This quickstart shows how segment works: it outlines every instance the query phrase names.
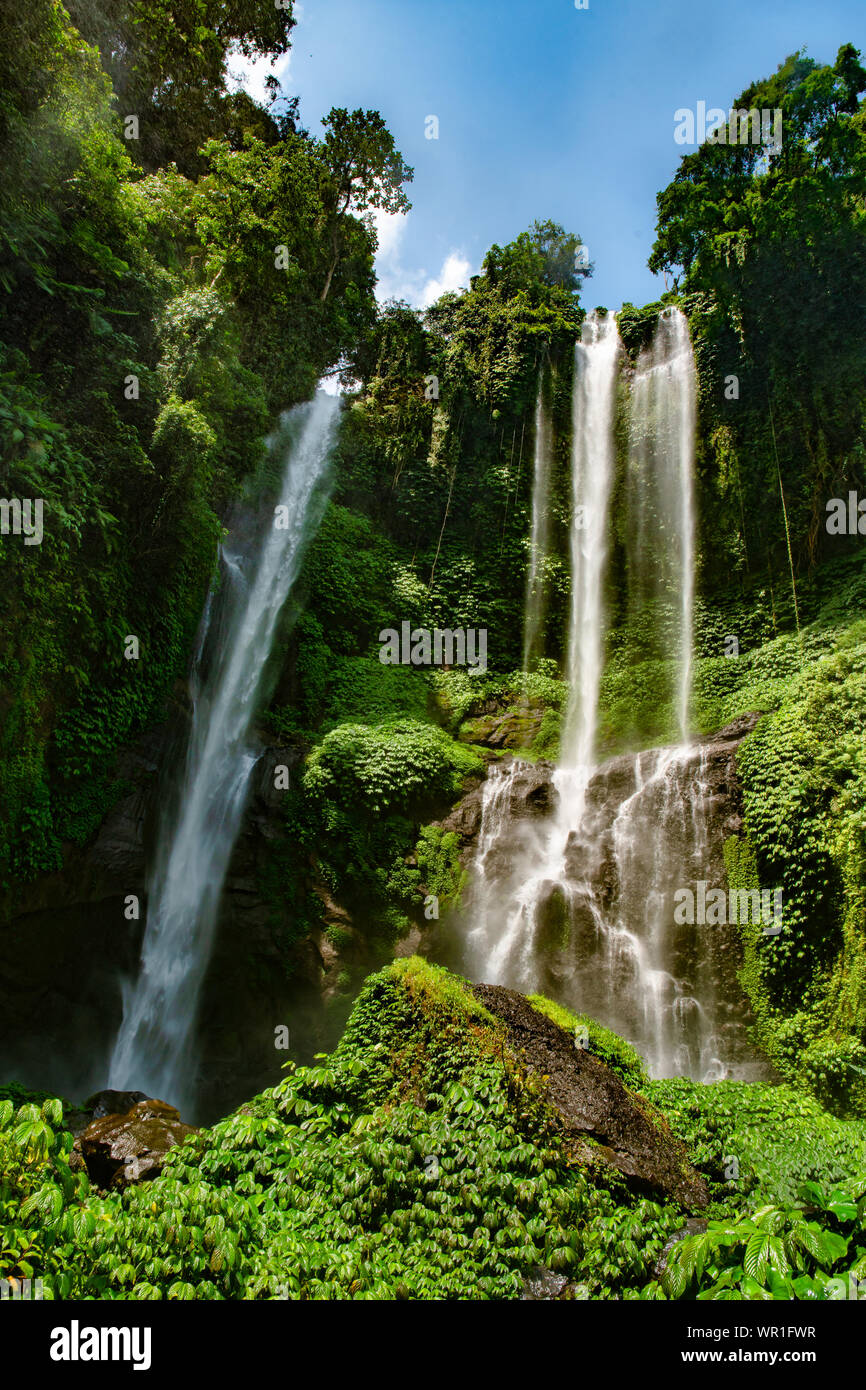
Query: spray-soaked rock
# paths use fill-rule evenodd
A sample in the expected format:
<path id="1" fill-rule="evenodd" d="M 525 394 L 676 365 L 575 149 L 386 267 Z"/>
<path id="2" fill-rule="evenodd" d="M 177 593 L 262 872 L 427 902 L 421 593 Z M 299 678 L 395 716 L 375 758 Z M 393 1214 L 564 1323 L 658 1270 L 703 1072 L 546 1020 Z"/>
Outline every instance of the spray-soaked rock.
<path id="1" fill-rule="evenodd" d="M 494 711 L 466 721 L 460 730 L 459 737 L 461 741 L 496 749 L 519 749 L 529 747 L 540 731 L 545 709 L 522 706 L 503 711 Z"/>
<path id="2" fill-rule="evenodd" d="M 615 757 L 595 768 L 584 783 L 577 771 L 505 758 L 491 770 L 480 794 L 482 817 L 474 844 L 464 844 L 463 860 L 472 870 L 463 903 L 463 953 L 447 958 L 455 970 L 483 979 L 491 962 L 499 981 L 529 993 L 537 989 L 575 1010 L 592 1015 L 637 1046 L 656 1075 L 687 1075 L 704 1080 L 766 1072 L 749 1033 L 752 1011 L 740 979 L 744 946 L 737 921 L 687 920 L 676 913 L 679 889 L 696 891 L 699 883 L 727 888 L 726 841 L 743 830 L 742 794 L 736 766 L 737 749 L 761 716 L 752 713 L 687 746 L 651 749 Z"/>

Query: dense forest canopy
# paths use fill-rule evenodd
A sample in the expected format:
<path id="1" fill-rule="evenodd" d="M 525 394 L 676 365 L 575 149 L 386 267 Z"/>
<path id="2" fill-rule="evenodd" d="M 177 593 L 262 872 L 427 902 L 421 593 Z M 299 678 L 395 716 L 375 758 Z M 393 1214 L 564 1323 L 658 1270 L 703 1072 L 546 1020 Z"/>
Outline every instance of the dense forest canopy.
<path id="1" fill-rule="evenodd" d="M 279 411 L 308 396 L 322 373 L 352 351 L 376 322 L 372 261 L 376 239 L 363 209 L 406 207 L 402 184 L 411 178 L 377 112 L 333 110 L 320 140 L 297 128 L 291 109 L 281 117 L 228 90 L 227 65 L 231 51 L 281 53 L 290 40 L 291 9 L 228 5 L 82 7 L 77 30 L 62 5 L 43 1 L 3 15 L 0 43 L 3 83 L 0 129 L 5 176 L 0 197 L 0 278 L 3 288 L 2 380 L 3 486 L 8 496 L 41 495 L 54 520 L 34 564 L 5 540 L 4 862 L 24 874 L 58 865 L 58 840 L 90 833 L 110 796 L 99 766 L 120 740 L 147 718 L 184 666 L 212 570 L 221 509 L 261 458 L 262 444 Z M 146 657 L 133 677 L 123 659 L 122 638 L 136 634 Z M 125 112 L 134 106 L 137 133 L 129 139 Z"/>
<path id="2" fill-rule="evenodd" d="M 770 78 L 752 85 L 733 102 L 735 110 L 781 110 L 783 138 L 778 150 L 747 143 L 706 143 L 682 159 L 676 177 L 658 197 L 658 236 L 649 262 L 652 269 L 676 272 L 691 309 L 700 356 L 705 435 L 714 453 L 706 478 L 726 524 L 737 533 L 739 567 L 761 569 L 767 547 L 779 551 L 779 534 L 759 500 L 772 492 L 778 459 L 799 563 L 807 567 L 829 553 L 824 502 L 845 486 L 863 486 L 864 283 L 866 247 L 866 114 L 861 97 L 866 85 L 866 73 L 852 44 L 841 47 L 835 63 L 824 66 L 800 53 L 791 55 Z M 739 376 L 739 397 L 733 400 L 723 391 L 726 376 Z M 734 508 L 743 509 L 740 526 L 733 519 Z M 726 547 L 729 560 L 735 552 L 732 538 Z"/>

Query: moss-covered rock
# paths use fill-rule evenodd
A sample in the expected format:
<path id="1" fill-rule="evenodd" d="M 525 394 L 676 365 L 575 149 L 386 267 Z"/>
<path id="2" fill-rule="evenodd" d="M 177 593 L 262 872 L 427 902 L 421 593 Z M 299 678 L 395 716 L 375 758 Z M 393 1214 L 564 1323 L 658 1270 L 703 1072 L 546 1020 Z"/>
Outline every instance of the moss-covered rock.
<path id="1" fill-rule="evenodd" d="M 630 1044 L 613 1032 L 586 1015 L 574 1013 L 542 995 L 530 995 L 528 1000 L 530 1004 L 579 1041 L 579 1045 L 601 1060 L 622 1079 L 627 1086 L 639 1090 L 647 1084 L 648 1078 L 642 1058 Z"/>
<path id="2" fill-rule="evenodd" d="M 520 1063 L 544 1079 L 545 1096 L 555 1111 L 558 1130 L 578 1160 L 614 1169 L 635 1189 L 664 1194 L 689 1210 L 706 1207 L 709 1192 L 704 1178 L 692 1168 L 684 1146 L 671 1132 L 665 1119 L 647 1102 L 630 1092 L 611 1069 L 581 1046 L 579 1040 L 519 993 L 497 986 L 480 985 L 473 992 L 505 1024 L 509 1049 Z M 590 1139 L 590 1149 L 582 1140 Z"/>

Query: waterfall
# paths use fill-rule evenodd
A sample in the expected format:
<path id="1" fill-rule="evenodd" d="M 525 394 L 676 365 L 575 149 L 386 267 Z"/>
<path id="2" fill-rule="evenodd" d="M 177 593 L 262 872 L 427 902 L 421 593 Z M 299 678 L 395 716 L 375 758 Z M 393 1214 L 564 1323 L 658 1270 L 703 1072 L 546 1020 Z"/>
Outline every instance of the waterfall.
<path id="1" fill-rule="evenodd" d="M 550 417 L 544 395 L 544 369 L 539 372 L 539 380 L 535 416 L 535 429 L 530 547 L 525 609 L 523 670 L 529 670 L 531 661 L 540 655 L 540 649 L 545 597 L 545 565 L 549 544 L 550 481 L 552 449 Z"/>
<path id="2" fill-rule="evenodd" d="M 192 677 L 193 716 L 179 798 L 164 816 L 148 886 L 147 918 L 138 981 L 125 995 L 123 1018 L 110 1063 L 109 1086 L 121 1089 L 134 1087 L 180 1106 L 193 1103 L 190 1054 L 198 1000 L 210 955 L 222 888 L 243 813 L 251 773 L 258 756 L 250 731 L 262 696 L 264 674 L 280 614 L 299 569 L 306 541 L 315 529 L 324 506 L 326 470 L 338 423 L 339 398 L 319 392 L 313 401 L 296 407 L 286 418 L 286 427 L 295 437 L 287 452 L 279 500 L 256 547 L 228 543 L 221 555 L 222 586 L 216 603 L 210 594 L 202 621 Z M 207 670 L 203 662 L 208 648 L 211 654 Z"/>
<path id="3" fill-rule="evenodd" d="M 728 951 L 732 943 L 715 928 L 675 927 L 674 891 L 711 874 L 717 882 L 724 871 L 721 845 L 710 847 L 708 832 L 709 774 L 705 748 L 676 747 L 653 750 L 599 769 L 590 791 L 591 813 L 571 847 L 570 857 L 575 886 L 570 962 L 554 962 L 547 981 L 573 971 L 574 985 L 583 999 L 604 998 L 605 1023 L 637 1044 L 653 1077 L 686 1075 L 700 1081 L 724 1075 L 727 1059 L 744 1052 L 744 1039 L 727 1022 L 725 1004 L 718 987 L 719 950 Z M 721 993 L 732 993 L 734 981 L 729 979 Z M 564 978 L 555 987 L 570 990 Z"/>
<path id="4" fill-rule="evenodd" d="M 579 822 L 569 821 L 570 793 L 561 768 L 552 775 L 517 759 L 493 769 L 484 787 L 479 847 L 468 904 L 472 929 L 466 934 L 463 966 L 473 978 L 547 995 L 575 1011 L 588 1014 L 632 1042 L 644 1058 L 652 1077 L 682 1075 L 707 1081 L 727 1074 L 748 1075 L 752 1058 L 746 1030 L 747 1008 L 736 975 L 738 957 L 736 928 L 712 925 L 675 925 L 675 892 L 703 881 L 724 884 L 723 835 L 709 832 L 714 803 L 723 782 L 728 749 L 718 759 L 712 746 L 694 744 L 623 755 L 599 766 L 583 785 Z M 536 807 L 539 789 L 550 795 Z"/>
<path id="5" fill-rule="evenodd" d="M 658 321 L 651 347 L 640 354 L 632 383 L 630 433 L 629 482 L 634 523 L 633 548 L 633 617 L 652 626 L 651 602 L 660 600 L 673 610 L 675 627 L 672 639 L 677 670 L 672 696 L 675 724 L 681 744 L 688 740 L 693 635 L 694 565 L 695 560 L 693 486 L 695 419 L 695 368 L 687 320 L 678 308 L 664 310 Z"/>
<path id="6" fill-rule="evenodd" d="M 717 926 L 676 926 L 674 891 L 702 880 L 725 882 L 720 826 L 710 837 L 711 819 L 723 802 L 730 748 L 688 744 L 688 713 L 691 676 L 694 539 L 692 481 L 695 415 L 694 367 L 687 322 L 679 310 L 665 310 L 658 321 L 651 349 L 641 354 L 632 381 L 628 468 L 635 535 L 630 537 L 637 588 L 644 582 L 656 606 L 642 616 L 655 622 L 659 599 L 674 616 L 674 713 L 680 744 L 595 764 L 596 727 L 604 644 L 604 590 L 610 502 L 615 466 L 614 428 L 622 350 L 614 316 L 588 316 L 576 347 L 572 451 L 571 598 L 568 646 L 569 696 L 564 723 L 561 764 L 553 773 L 516 759 L 491 769 L 483 790 L 478 848 L 469 889 L 462 965 L 472 977 L 544 994 L 615 1029 L 639 1048 L 653 1076 L 685 1075 L 705 1080 L 750 1067 L 745 1002 L 736 975 L 737 933 Z"/>
<path id="7" fill-rule="evenodd" d="M 563 743 L 564 763 L 556 775 L 557 812 L 551 823 L 542 825 L 519 849 L 513 838 L 515 823 L 507 817 L 516 771 L 488 778 L 482 810 L 481 843 L 485 847 L 476 864 L 477 890 L 473 898 L 476 922 L 466 941 L 469 956 L 492 982 L 504 982 L 517 968 L 524 984 L 531 974 L 532 941 L 542 901 L 551 882 L 561 882 L 565 873 L 565 854 L 570 835 L 582 818 L 584 792 L 592 766 L 602 655 L 603 621 L 603 585 L 609 499 L 614 469 L 613 427 L 621 346 L 615 317 L 593 314 L 586 319 L 576 348 L 573 394 L 571 553 L 572 571 L 568 653 L 570 692 Z M 495 839 L 507 832 L 510 863 L 520 864 L 520 882 L 514 882 L 506 900 L 513 904 L 503 912 L 501 886 L 495 882 Z"/>
<path id="8" fill-rule="evenodd" d="M 562 762 L 567 768 L 588 769 L 593 761 L 603 650 L 603 583 L 606 556 L 609 500 L 614 470 L 614 446 L 613 429 L 618 369 L 621 348 L 615 316 L 599 317 L 594 313 L 585 320 L 575 352 L 575 383 L 573 395 L 571 559 L 571 594 L 568 657 L 569 700 L 564 729 Z"/>

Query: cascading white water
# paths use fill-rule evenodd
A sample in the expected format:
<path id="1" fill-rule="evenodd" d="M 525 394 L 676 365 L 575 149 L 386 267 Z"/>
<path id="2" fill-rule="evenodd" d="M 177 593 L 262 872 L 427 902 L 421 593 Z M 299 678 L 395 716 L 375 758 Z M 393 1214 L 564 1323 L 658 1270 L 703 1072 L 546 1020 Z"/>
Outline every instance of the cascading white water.
<path id="1" fill-rule="evenodd" d="M 524 646 L 523 669 L 528 671 L 533 658 L 538 656 L 544 612 L 545 586 L 545 564 L 549 543 L 551 448 L 551 431 L 549 415 L 544 395 L 544 369 L 539 372 L 539 379 L 535 418 L 535 429 L 530 547 L 524 622 Z"/>
<path id="2" fill-rule="evenodd" d="M 675 613 L 674 656 L 678 672 L 673 693 L 674 715 L 681 743 L 688 740 L 693 638 L 694 570 L 695 561 L 693 485 L 695 422 L 695 367 L 687 320 L 678 308 L 669 308 L 659 318 L 651 347 L 640 354 L 631 389 L 630 483 L 636 522 L 635 546 L 638 552 L 634 569 L 646 591 L 637 599 L 639 604 L 651 596 L 663 598 Z"/>
<path id="3" fill-rule="evenodd" d="M 735 945 L 717 929 L 676 928 L 674 920 L 674 889 L 724 871 L 720 845 L 709 843 L 707 816 L 711 802 L 704 747 L 687 743 L 691 668 L 694 541 L 692 486 L 694 415 L 694 369 L 686 319 L 677 311 L 665 311 L 658 323 L 652 349 L 641 356 L 632 382 L 630 484 L 637 527 L 630 541 L 636 562 L 648 555 L 651 595 L 675 611 L 675 689 L 672 699 L 681 743 L 595 766 L 597 717 L 604 647 L 604 586 L 611 491 L 615 467 L 614 426 L 621 349 L 614 317 L 589 316 L 576 349 L 572 458 L 571 604 L 568 649 L 569 698 L 563 732 L 561 764 L 545 782 L 519 758 L 491 771 L 484 788 L 478 853 L 467 903 L 470 924 L 462 964 L 473 977 L 529 991 L 540 990 L 578 1011 L 584 1011 L 631 1040 L 642 1053 L 653 1076 L 687 1075 L 708 1080 L 724 1074 L 732 1059 L 748 1066 L 740 995 L 731 967 Z M 630 571 L 644 584 L 643 564 L 633 563 Z"/>
<path id="4" fill-rule="evenodd" d="M 244 808 L 250 776 L 258 756 L 250 737 L 280 612 L 299 571 L 304 546 L 320 518 L 325 500 L 325 477 L 339 417 L 340 398 L 319 391 L 313 401 L 294 408 L 285 424 L 296 435 L 288 450 L 279 499 L 254 555 L 228 544 L 222 554 L 221 631 L 209 632 L 214 604 L 209 596 L 202 624 L 192 684 L 193 716 L 180 797 L 162 825 L 148 888 L 147 919 L 138 981 L 125 997 L 123 1019 L 111 1059 L 109 1086 L 121 1089 L 134 1087 L 183 1107 L 193 1102 L 190 1053 L 199 994 L 209 959 L 222 888 Z M 206 639 L 217 647 L 203 681 L 199 674 Z"/>
<path id="5" fill-rule="evenodd" d="M 493 983 L 505 978 L 517 958 L 531 956 L 533 925 L 546 884 L 563 879 L 568 838 L 581 819 L 585 789 L 592 768 L 603 643 L 603 581 L 607 544 L 608 508 L 614 469 L 613 421 L 621 346 L 615 316 L 590 314 L 576 346 L 573 397 L 571 552 L 572 574 L 568 653 L 570 695 L 563 742 L 564 760 L 556 775 L 557 815 L 523 852 L 529 870 L 515 893 L 503 924 L 499 895 L 485 885 L 486 855 L 475 865 L 481 888 L 475 895 L 476 924 L 466 940 L 469 955 Z M 481 835 L 492 842 L 508 809 L 511 781 L 490 776 L 485 787 Z"/>
<path id="6" fill-rule="evenodd" d="M 621 348 L 615 315 L 600 317 L 593 312 L 584 323 L 580 342 L 576 345 L 573 402 L 571 556 L 571 597 L 567 663 L 570 691 L 562 743 L 562 765 L 567 769 L 588 770 L 594 761 L 597 711 L 603 659 L 603 586 L 607 544 L 609 501 L 615 463 L 613 429 L 617 378 Z"/>
<path id="7" fill-rule="evenodd" d="M 671 392 L 677 415 L 678 503 L 679 517 L 681 592 L 680 615 L 680 678 L 678 696 L 678 724 L 681 741 L 685 742 L 689 735 L 689 709 L 691 689 L 694 633 L 695 532 L 693 487 L 696 410 L 695 364 L 688 324 L 684 314 L 675 307 L 665 322 L 671 326 L 673 344 L 669 359 L 671 374 Z"/>
<path id="8" fill-rule="evenodd" d="M 677 886 L 696 882 L 720 856 L 710 854 L 706 817 L 705 750 L 680 745 L 634 756 L 632 791 L 616 807 L 613 820 L 597 848 L 585 843 L 584 850 L 590 856 L 599 849 L 609 865 L 607 878 L 617 886 L 612 902 L 602 902 L 586 878 L 582 886 L 582 901 L 591 930 L 581 932 L 581 919 L 576 915 L 574 949 L 581 992 L 591 997 L 603 990 L 608 1000 L 605 1023 L 638 1044 L 652 1077 L 683 1075 L 708 1081 L 724 1074 L 721 1016 L 713 967 L 712 932 L 678 931 L 674 925 L 674 893 Z M 598 799 L 604 801 L 602 771 Z"/>

